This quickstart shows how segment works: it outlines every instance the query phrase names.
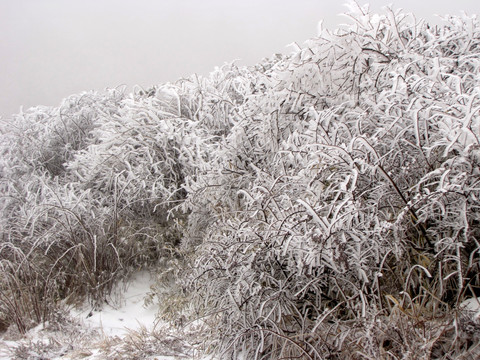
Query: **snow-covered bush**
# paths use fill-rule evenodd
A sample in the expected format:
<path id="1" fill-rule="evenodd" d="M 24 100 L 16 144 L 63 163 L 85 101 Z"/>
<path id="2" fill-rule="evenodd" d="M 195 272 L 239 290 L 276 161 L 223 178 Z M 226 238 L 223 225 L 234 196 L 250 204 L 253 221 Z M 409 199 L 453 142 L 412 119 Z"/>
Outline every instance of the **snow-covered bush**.
<path id="1" fill-rule="evenodd" d="M 154 264 L 162 257 L 176 255 L 185 217 L 178 209 L 186 195 L 184 185 L 186 176 L 194 177 L 196 173 L 204 170 L 219 141 L 232 125 L 232 113 L 236 105 L 243 101 L 238 90 L 246 86 L 235 65 L 227 65 L 207 79 L 197 77 L 153 88 L 148 92 L 137 91 L 127 96 L 122 91 L 112 90 L 104 94 L 88 93 L 66 99 L 59 108 L 36 107 L 16 116 L 2 126 L 1 191 L 2 230 L 1 261 L 3 274 L 0 308 L 10 323 L 16 323 L 22 332 L 33 324 L 47 319 L 57 300 L 88 296 L 95 307 L 101 303 L 115 281 L 137 268 Z M 9 301 L 17 295 L 21 301 Z"/>
<path id="2" fill-rule="evenodd" d="M 123 94 L 120 90 L 112 90 L 104 94 L 86 93 L 69 97 L 58 108 L 36 107 L 22 113 L 3 123 L 1 128 L 0 163 L 0 199 L 1 225 L 0 265 L 2 270 L 0 284 L 1 290 L 0 311 L 22 331 L 39 321 L 48 319 L 49 313 L 59 296 L 66 296 L 65 291 L 73 287 L 84 288 L 92 277 L 84 275 L 89 270 L 84 257 L 94 247 L 97 221 L 89 221 L 90 209 L 86 209 L 96 202 L 89 197 L 89 193 L 76 191 L 75 186 L 65 169 L 65 163 L 74 158 L 74 154 L 95 141 L 91 133 L 101 122 L 102 115 L 117 113 Z"/>
<path id="3" fill-rule="evenodd" d="M 393 354 L 407 350 L 393 345 L 393 338 L 380 343 L 375 339 L 383 327 L 375 325 L 380 316 L 386 319 L 397 307 L 419 322 L 454 308 L 466 296 L 478 292 L 478 235 L 479 113 L 479 25 L 475 18 L 450 18 L 450 24 L 442 29 L 433 28 L 402 13 L 388 10 L 386 15 L 370 15 L 364 7 L 352 15 L 355 25 L 336 33 L 325 31 L 289 57 L 276 62 L 269 70 L 256 75 L 252 91 L 237 111 L 242 117 L 234 125 L 213 161 L 213 171 L 202 174 L 189 184 L 187 202 L 192 212 L 210 216 L 202 243 L 197 249 L 191 284 L 195 303 L 202 316 L 211 315 L 218 333 L 214 341 L 225 354 L 242 354 L 248 358 L 303 357 L 313 359 L 337 355 L 348 349 L 351 356 L 379 357 L 382 350 Z M 361 324 L 365 331 L 352 330 Z"/>

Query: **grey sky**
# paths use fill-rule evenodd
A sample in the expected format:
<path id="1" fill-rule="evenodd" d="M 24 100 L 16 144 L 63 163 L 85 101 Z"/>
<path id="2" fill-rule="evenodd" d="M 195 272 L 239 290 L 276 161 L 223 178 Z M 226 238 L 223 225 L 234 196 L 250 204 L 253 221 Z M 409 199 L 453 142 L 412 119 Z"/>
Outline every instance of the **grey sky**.
<path id="1" fill-rule="evenodd" d="M 208 74 L 215 66 L 240 58 L 239 64 L 252 64 L 276 52 L 289 53 L 286 45 L 294 41 L 300 43 L 316 34 L 318 20 L 324 19 L 324 26 L 332 29 L 347 19 L 336 15 L 346 10 L 341 0 L 123 0 L 0 0 L 0 116 L 6 117 L 19 111 L 22 104 L 25 108 L 36 105 L 58 105 L 63 97 L 85 90 L 99 90 L 124 84 L 130 88 L 136 84 L 146 87 L 193 74 Z M 448 14 L 459 15 L 461 9 L 471 14 L 480 12 L 480 1 L 474 0 L 396 0 L 395 6 L 433 21 L 433 14 Z M 376 11 L 393 1 L 371 0 L 371 9 Z"/>

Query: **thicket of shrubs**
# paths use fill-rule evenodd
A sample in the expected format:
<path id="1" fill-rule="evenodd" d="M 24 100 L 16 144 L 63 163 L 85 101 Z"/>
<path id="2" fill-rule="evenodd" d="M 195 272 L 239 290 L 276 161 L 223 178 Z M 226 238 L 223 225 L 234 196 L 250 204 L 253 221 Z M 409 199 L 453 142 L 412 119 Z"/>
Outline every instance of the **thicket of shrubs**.
<path id="1" fill-rule="evenodd" d="M 446 26 L 434 27 L 399 11 L 387 10 L 384 15 L 369 14 L 365 7 L 351 12 L 352 26 L 333 33 L 325 30 L 289 56 L 277 55 L 253 67 L 222 66 L 206 77 L 195 77 L 127 94 L 120 90 L 71 96 L 57 108 L 32 108 L 2 124 L 0 170 L 1 181 L 0 320 L 24 330 L 50 317 L 61 300 L 86 296 L 99 307 L 114 283 L 138 268 L 162 265 L 163 274 L 156 292 L 165 317 L 204 321 L 210 326 L 204 341 L 224 358 L 272 359 L 289 358 L 319 359 L 370 358 L 465 358 L 479 356 L 479 321 L 458 307 L 464 299 L 479 296 L 480 201 L 480 25 L 476 17 L 450 17 Z"/>

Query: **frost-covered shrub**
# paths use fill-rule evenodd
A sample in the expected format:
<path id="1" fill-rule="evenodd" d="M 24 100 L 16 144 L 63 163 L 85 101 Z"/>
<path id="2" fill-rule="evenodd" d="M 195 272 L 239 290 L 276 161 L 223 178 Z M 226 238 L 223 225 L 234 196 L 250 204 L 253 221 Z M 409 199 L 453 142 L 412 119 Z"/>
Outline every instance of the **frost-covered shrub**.
<path id="1" fill-rule="evenodd" d="M 100 305 L 115 281 L 129 273 L 132 269 L 155 264 L 163 257 L 176 254 L 185 218 L 178 210 L 186 195 L 185 180 L 208 167 L 209 158 L 222 137 L 232 125 L 234 106 L 243 101 L 237 89 L 246 87 L 247 80 L 238 75 L 240 70 L 233 65 L 226 65 L 209 79 L 195 78 L 152 88 L 148 93 L 137 91 L 127 96 L 120 91 L 112 90 L 104 94 L 88 93 L 66 99 L 59 108 L 34 108 L 16 116 L 2 128 L 1 177 L 2 244 L 0 251 L 4 275 L 0 308 L 21 331 L 42 320 L 47 320 L 56 300 L 88 296 L 94 306 Z M 18 296 L 21 301 L 9 301 Z"/>
<path id="2" fill-rule="evenodd" d="M 66 297 L 76 291 L 86 294 L 102 293 L 104 289 L 109 287 L 109 279 L 114 278 L 116 271 L 109 271 L 119 267 L 115 260 L 118 256 L 103 235 L 109 215 L 101 208 L 95 211 L 98 199 L 93 198 L 91 192 L 77 189 L 66 169 L 67 164 L 77 152 L 96 142 L 92 133 L 105 116 L 111 116 L 119 110 L 123 92 L 112 90 L 104 94 L 88 93 L 66 98 L 59 108 L 37 107 L 15 116 L 2 126 L 0 169 L 0 192 L 1 230 L 0 263 L 2 270 L 0 310 L 22 331 L 41 320 L 48 320 L 51 309 L 59 297 Z"/>
<path id="3" fill-rule="evenodd" d="M 11 170 L 20 171 L 19 167 L 27 167 L 40 172 L 46 171 L 52 176 L 61 175 L 64 171 L 65 163 L 70 160 L 75 152 L 84 148 L 96 140 L 92 136 L 92 132 L 100 123 L 104 116 L 111 116 L 119 111 L 120 103 L 124 96 L 121 90 L 111 90 L 104 94 L 91 92 L 71 96 L 63 100 L 62 104 L 57 108 L 41 106 L 29 109 L 22 113 L 14 116 L 2 125 L 2 132 L 7 133 L 9 137 L 14 139 L 10 146 L 2 149 L 5 153 L 1 156 L 9 157 L 19 163 Z M 15 173 L 17 178 L 21 174 Z"/>
<path id="4" fill-rule="evenodd" d="M 474 19 L 451 19 L 450 25 L 442 29 L 432 28 L 401 13 L 388 10 L 386 15 L 371 15 L 359 8 L 353 26 L 333 34 L 326 31 L 289 57 L 275 63 L 269 70 L 257 74 L 250 93 L 238 108 L 239 117 L 213 161 L 212 169 L 189 183 L 187 202 L 192 212 L 189 219 L 208 216 L 201 245 L 197 247 L 191 285 L 197 310 L 204 316 L 211 313 L 220 338 L 214 338 L 222 352 L 243 355 L 249 358 L 278 358 L 283 356 L 321 358 L 328 353 L 335 357 L 346 349 L 376 357 L 378 348 L 368 344 L 369 333 L 362 331 L 349 339 L 347 323 L 358 322 L 373 327 L 378 316 L 386 317 L 396 306 L 423 318 L 432 319 L 432 314 L 454 308 L 466 296 L 474 295 L 478 288 L 478 239 L 477 190 L 479 133 L 478 63 L 479 23 Z M 329 339 L 330 323 L 345 333 L 344 339 Z"/>

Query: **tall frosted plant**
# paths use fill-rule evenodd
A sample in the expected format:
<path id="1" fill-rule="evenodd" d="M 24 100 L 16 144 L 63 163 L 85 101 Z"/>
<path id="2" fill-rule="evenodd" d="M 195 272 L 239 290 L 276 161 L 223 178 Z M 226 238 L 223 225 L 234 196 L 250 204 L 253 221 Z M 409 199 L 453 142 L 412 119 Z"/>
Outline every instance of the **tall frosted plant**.
<path id="1" fill-rule="evenodd" d="M 428 319 L 431 314 L 455 308 L 466 296 L 475 294 L 477 286 L 478 249 L 476 203 L 478 128 L 478 76 L 472 72 L 478 67 L 478 23 L 473 19 L 451 19 L 450 26 L 438 30 L 390 8 L 385 15 L 370 15 L 364 7 L 351 14 L 355 25 L 335 33 L 325 31 L 289 57 L 275 63 L 267 72 L 257 73 L 250 93 L 237 112 L 242 115 L 225 139 L 214 164 L 218 169 L 201 175 L 192 185 L 189 197 L 202 213 L 208 209 L 211 220 L 205 231 L 204 241 L 198 248 L 191 284 L 198 311 L 209 318 L 219 331 L 216 346 L 227 354 L 242 354 L 250 358 L 273 358 L 291 356 L 313 359 L 351 351 L 377 358 L 382 352 L 401 353 L 404 348 L 374 341 L 375 336 L 389 330 L 375 324 L 377 316 L 387 318 L 399 313 Z M 360 324 L 369 330 L 362 333 L 349 324 Z"/>

